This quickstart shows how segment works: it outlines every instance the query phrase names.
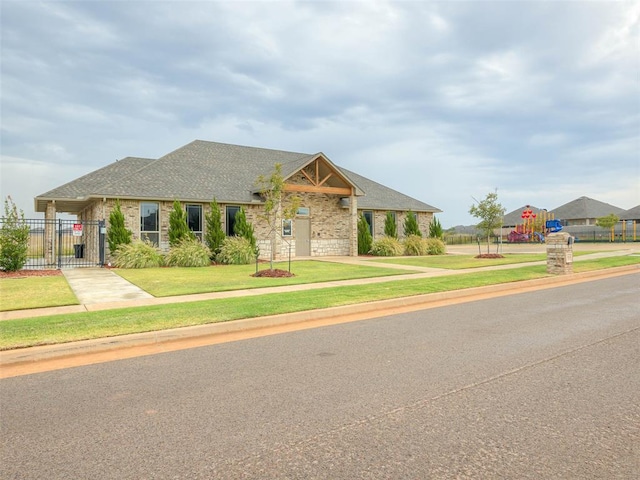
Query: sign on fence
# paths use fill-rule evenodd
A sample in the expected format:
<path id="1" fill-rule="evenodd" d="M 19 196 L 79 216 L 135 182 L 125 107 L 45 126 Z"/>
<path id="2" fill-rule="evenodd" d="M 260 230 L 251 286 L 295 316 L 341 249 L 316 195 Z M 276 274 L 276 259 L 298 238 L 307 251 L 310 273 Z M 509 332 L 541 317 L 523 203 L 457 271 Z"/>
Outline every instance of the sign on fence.
<path id="1" fill-rule="evenodd" d="M 83 225 L 80 223 L 76 223 L 74 224 L 73 225 L 73 235 L 74 237 L 78 236 L 82 236 L 83 232 Z"/>

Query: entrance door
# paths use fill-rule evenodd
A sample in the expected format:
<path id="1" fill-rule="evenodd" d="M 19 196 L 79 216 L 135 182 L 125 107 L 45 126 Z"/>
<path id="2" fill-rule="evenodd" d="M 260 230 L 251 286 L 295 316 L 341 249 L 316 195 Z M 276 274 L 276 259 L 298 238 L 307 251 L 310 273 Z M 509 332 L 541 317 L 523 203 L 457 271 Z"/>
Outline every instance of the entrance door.
<path id="1" fill-rule="evenodd" d="M 295 225 L 295 233 L 296 237 L 295 250 L 296 257 L 302 257 L 311 255 L 310 243 L 310 218 L 296 218 Z"/>

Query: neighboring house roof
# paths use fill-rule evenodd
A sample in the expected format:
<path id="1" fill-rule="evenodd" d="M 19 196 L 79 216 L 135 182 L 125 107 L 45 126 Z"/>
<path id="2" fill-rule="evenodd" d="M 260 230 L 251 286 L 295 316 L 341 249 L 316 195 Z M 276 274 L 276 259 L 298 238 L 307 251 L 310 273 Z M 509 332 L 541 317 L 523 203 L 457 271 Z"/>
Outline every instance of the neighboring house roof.
<path id="1" fill-rule="evenodd" d="M 591 219 L 606 216 L 612 213 L 618 215 L 624 211 L 621 208 L 583 196 L 582 197 L 556 208 L 551 211 L 557 220 Z"/>
<path id="2" fill-rule="evenodd" d="M 345 183 L 353 187 L 356 195 L 368 195 L 362 198 L 366 208 L 374 208 L 372 204 L 384 209 L 411 209 L 436 212 L 440 210 L 336 166 L 323 153 L 309 154 L 242 146 L 196 140 L 156 160 L 128 157 L 36 197 L 36 211 L 45 211 L 48 201 L 55 200 L 57 212 L 78 212 L 94 198 L 169 200 L 178 199 L 182 201 L 209 202 L 215 197 L 221 203 L 250 203 L 258 201 L 255 182 L 259 175 L 269 176 L 277 162 L 282 165 L 282 175 L 286 179 L 319 158 L 340 173 Z"/>
<path id="3" fill-rule="evenodd" d="M 640 220 L 640 205 L 638 205 L 634 207 L 619 214 L 620 219 L 623 220 Z"/>

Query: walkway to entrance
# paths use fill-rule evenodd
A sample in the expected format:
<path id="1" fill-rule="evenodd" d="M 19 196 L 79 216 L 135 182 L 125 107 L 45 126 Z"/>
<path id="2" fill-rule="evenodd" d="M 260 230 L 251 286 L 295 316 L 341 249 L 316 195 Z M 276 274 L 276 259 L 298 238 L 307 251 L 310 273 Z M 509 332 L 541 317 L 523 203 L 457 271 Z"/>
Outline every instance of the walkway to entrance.
<path id="1" fill-rule="evenodd" d="M 153 298 L 150 294 L 122 278 L 108 269 L 104 268 L 73 268 L 71 269 L 63 269 L 62 271 L 69 285 L 82 305 L 120 301 Z"/>

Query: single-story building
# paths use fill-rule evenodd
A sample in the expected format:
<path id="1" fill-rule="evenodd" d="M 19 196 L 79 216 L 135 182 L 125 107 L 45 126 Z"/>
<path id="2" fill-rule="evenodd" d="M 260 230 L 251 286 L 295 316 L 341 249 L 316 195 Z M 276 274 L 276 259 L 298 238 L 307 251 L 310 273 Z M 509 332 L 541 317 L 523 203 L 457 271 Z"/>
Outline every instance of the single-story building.
<path id="1" fill-rule="evenodd" d="M 574 200 L 556 208 L 551 211 L 555 218 L 561 222 L 563 226 L 595 226 L 597 218 L 603 217 L 612 214 L 619 215 L 625 211 L 622 208 L 584 196 Z"/>
<path id="2" fill-rule="evenodd" d="M 357 255 L 357 222 L 360 215 L 365 215 L 374 239 L 383 235 L 386 213 L 392 211 L 401 237 L 406 214 L 416 214 L 420 231 L 426 236 L 434 214 L 441 210 L 336 165 L 324 153 L 306 154 L 196 140 L 158 159 L 127 157 L 36 197 L 35 202 L 36 211 L 45 213 L 45 219 L 55 219 L 57 213 L 75 214 L 79 221 L 107 220 L 116 202 L 120 202 L 126 225 L 137 238 L 148 238 L 164 250 L 168 249 L 169 214 L 176 199 L 186 210 L 189 228 L 202 240 L 206 227 L 205 216 L 210 210 L 210 202 L 215 198 L 221 209 L 223 225 L 227 235 L 233 235 L 234 216 L 243 207 L 248 221 L 252 223 L 262 258 L 270 258 L 271 246 L 268 225 L 258 217 L 264 212 L 264 201 L 256 185 L 259 175 L 269 177 L 279 163 L 285 183 L 284 203 L 293 194 L 301 199 L 295 218 L 290 222 L 283 222 L 282 234 L 277 236 L 275 258 L 285 258 L 290 254 L 300 257 L 338 255 Z"/>

